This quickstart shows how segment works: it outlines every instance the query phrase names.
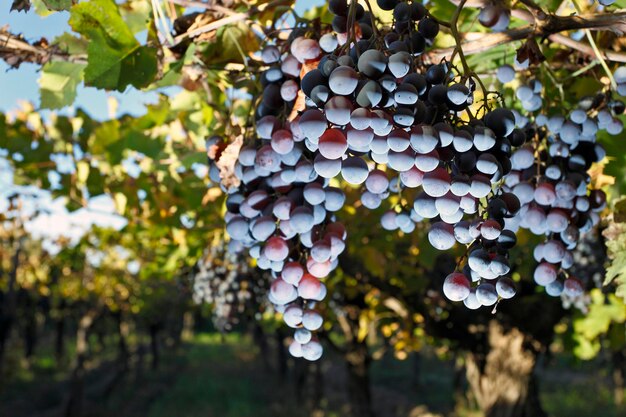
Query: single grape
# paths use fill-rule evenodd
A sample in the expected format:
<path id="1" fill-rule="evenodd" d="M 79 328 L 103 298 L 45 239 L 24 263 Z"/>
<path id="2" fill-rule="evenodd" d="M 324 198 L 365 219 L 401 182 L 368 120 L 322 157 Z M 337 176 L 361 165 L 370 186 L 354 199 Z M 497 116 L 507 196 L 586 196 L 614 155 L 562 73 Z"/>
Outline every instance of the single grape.
<path id="1" fill-rule="evenodd" d="M 494 285 L 489 283 L 481 283 L 476 289 L 476 297 L 479 302 L 484 306 L 490 306 L 494 304 L 498 301 L 498 294 L 496 289 Z"/>
<path id="2" fill-rule="evenodd" d="M 445 296 L 452 301 L 462 301 L 466 299 L 470 294 L 470 283 L 467 277 L 463 274 L 458 272 L 454 272 L 446 277 L 444 281 L 443 287 L 443 291 Z"/>

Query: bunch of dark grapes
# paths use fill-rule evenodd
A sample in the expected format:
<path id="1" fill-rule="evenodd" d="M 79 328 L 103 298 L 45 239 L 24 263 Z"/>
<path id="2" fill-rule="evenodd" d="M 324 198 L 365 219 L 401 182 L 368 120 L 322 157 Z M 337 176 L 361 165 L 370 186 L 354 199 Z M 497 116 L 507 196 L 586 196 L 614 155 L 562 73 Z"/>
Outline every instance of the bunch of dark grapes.
<path id="1" fill-rule="evenodd" d="M 294 30 L 287 42 L 266 46 L 261 52 L 261 58 L 266 68 L 260 75 L 263 92 L 256 109 L 256 121 L 253 136 L 240 150 L 234 169 L 235 176 L 240 180 L 240 186 L 228 190 L 227 202 L 226 227 L 234 249 L 247 249 L 260 269 L 272 272 L 272 279 L 268 298 L 282 314 L 287 325 L 295 329 L 294 340 L 289 349 L 293 356 L 316 361 L 322 354 L 322 346 L 312 333 L 323 325 L 323 318 L 315 309 L 315 304 L 326 296 L 326 287 L 322 281 L 338 264 L 337 258 L 345 248 L 346 231 L 343 225 L 336 221 L 334 213 L 343 207 L 345 196 L 342 190 L 330 185 L 330 180 L 319 175 L 315 169 L 315 154 L 306 141 L 293 108 L 301 96 L 300 72 L 318 58 L 321 53 L 320 45 L 310 32 Z"/>
<path id="2" fill-rule="evenodd" d="M 601 235 L 600 227 L 596 227 L 581 237 L 577 246 L 572 251 L 574 263 L 569 272 L 580 279 L 586 289 L 591 288 L 602 288 L 606 273 L 607 253 L 604 243 L 604 239 Z M 591 301 L 589 294 L 571 296 L 564 291 L 561 295 L 563 308 L 576 308 L 584 313 L 588 312 L 588 307 Z"/>
<path id="3" fill-rule="evenodd" d="M 224 242 L 220 242 L 211 246 L 197 265 L 197 271 L 192 275 L 193 285 L 192 299 L 197 303 L 206 303 L 212 306 L 213 322 L 220 331 L 229 331 L 237 324 L 243 312 L 248 309 L 255 298 L 260 298 L 262 289 L 266 287 L 258 274 L 252 274 L 247 262 L 239 255 L 230 251 Z"/>
<path id="4" fill-rule="evenodd" d="M 593 164 L 605 158 L 605 150 L 596 142 L 597 132 L 604 130 L 611 134 L 619 134 L 622 129 L 621 123 L 614 113 L 622 113 L 625 109 L 618 102 L 606 100 L 606 95 L 581 100 L 578 107 L 565 116 L 557 113 L 549 116 L 542 114 L 537 115 L 532 123 L 521 126 L 532 140 L 512 154 L 512 170 L 505 178 L 503 189 L 516 195 L 522 204 L 517 216 L 507 219 L 506 226 L 512 230 L 523 228 L 538 236 L 545 236 L 545 241 L 535 247 L 534 256 L 538 264 L 534 273 L 534 279 L 537 284 L 545 287 L 550 296 L 564 296 L 573 299 L 581 297 L 585 287 L 581 281 L 567 271 L 576 263 L 572 252 L 584 234 L 596 226 L 600 220 L 599 213 L 606 207 L 606 195 L 601 189 L 593 189 L 588 171 Z"/>
<path id="5" fill-rule="evenodd" d="M 301 85 L 307 99 L 307 108 L 297 122 L 309 148 L 317 152 L 314 167 L 320 176 L 332 178 L 340 174 L 347 183 L 358 186 L 364 184 L 361 205 L 371 209 L 378 208 L 386 198 L 407 188 L 420 188 L 412 207 L 402 207 L 387 211 L 381 219 L 383 228 L 411 233 L 418 222 L 428 219 L 432 222 L 428 236 L 430 243 L 439 250 L 448 250 L 458 242 L 469 247 L 470 254 L 464 268 L 450 275 L 444 284 L 444 294 L 453 301 L 461 301 L 478 294 L 478 303 L 470 301 L 469 306 L 492 305 L 500 298 L 511 298 L 515 292 L 512 282 L 505 276 L 509 272 L 508 251 L 515 243 L 514 233 L 504 229 L 504 217 L 513 215 L 520 206 L 514 194 L 498 196 L 492 188 L 509 172 L 512 147 L 525 143 L 525 133 L 515 130 L 515 115 L 505 108 L 488 111 L 481 120 L 473 118 L 469 124 L 460 117 L 474 101 L 475 80 L 459 75 L 447 62 L 425 66 L 420 57 L 439 31 L 438 24 L 420 2 L 380 1 L 380 8 L 393 11 L 395 27 L 378 30 L 384 41 L 362 39 L 343 47 L 326 51 L 317 68 L 304 75 Z M 352 21 L 349 7 L 342 2 L 335 2 L 330 9 L 336 14 L 335 21 Z M 367 24 L 360 18 L 359 8 L 351 9 L 362 33 Z M 480 207 L 480 199 L 487 199 L 487 208 Z M 351 36 L 347 26 L 348 37 L 357 39 L 358 31 Z M 495 285 L 482 281 L 499 279 Z M 484 258 L 481 264 L 474 261 L 480 257 Z"/>

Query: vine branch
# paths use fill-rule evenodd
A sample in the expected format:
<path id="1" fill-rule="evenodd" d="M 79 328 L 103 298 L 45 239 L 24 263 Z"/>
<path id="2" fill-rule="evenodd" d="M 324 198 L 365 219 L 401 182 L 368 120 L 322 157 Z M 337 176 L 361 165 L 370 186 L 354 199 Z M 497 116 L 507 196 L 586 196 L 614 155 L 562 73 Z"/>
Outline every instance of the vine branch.
<path id="1" fill-rule="evenodd" d="M 65 61 L 86 63 L 86 57 L 77 55 L 71 55 L 59 49 L 58 47 L 52 46 L 43 39 L 39 41 L 31 43 L 24 39 L 19 35 L 11 33 L 4 29 L 0 28 L 0 59 L 3 59 L 10 67 L 17 67 L 22 63 L 33 63 L 43 65 L 49 61 Z"/>
<path id="2" fill-rule="evenodd" d="M 577 16 L 565 16 L 547 15 L 546 19 L 539 21 L 535 24 L 513 29 L 498 33 L 483 34 L 479 39 L 464 42 L 460 45 L 465 55 L 476 54 L 492 48 L 512 42 L 537 37 L 551 39 L 551 35 L 557 34 L 564 31 L 584 29 L 597 30 L 609 30 L 621 33 L 626 32 L 626 11 L 612 14 L 592 14 Z M 433 50 L 426 54 L 432 61 L 436 62 L 452 54 L 457 47 L 453 47 Z M 626 54 L 614 52 L 610 54 L 606 52 L 602 53 L 609 59 L 609 54 L 618 62 L 626 62 Z M 561 40 L 566 37 L 558 37 L 560 43 L 565 44 Z M 580 45 L 573 49 L 581 50 Z M 593 50 L 589 48 L 594 56 Z M 569 44 L 565 46 L 573 47 Z M 585 54 L 589 50 L 585 49 Z"/>

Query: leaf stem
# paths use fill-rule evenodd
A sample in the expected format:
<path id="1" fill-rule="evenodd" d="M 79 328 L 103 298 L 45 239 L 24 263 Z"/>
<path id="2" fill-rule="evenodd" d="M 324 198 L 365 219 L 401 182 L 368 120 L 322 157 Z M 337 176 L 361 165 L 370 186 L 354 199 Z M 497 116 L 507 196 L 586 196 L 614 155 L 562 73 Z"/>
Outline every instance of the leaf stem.
<path id="1" fill-rule="evenodd" d="M 600 62 L 610 81 L 612 89 L 616 89 L 617 85 L 612 73 L 606 62 L 593 37 L 589 29 L 585 28 L 584 32 L 596 57 Z M 579 14 L 582 14 L 582 11 L 578 4 L 576 0 L 571 0 L 574 7 Z"/>

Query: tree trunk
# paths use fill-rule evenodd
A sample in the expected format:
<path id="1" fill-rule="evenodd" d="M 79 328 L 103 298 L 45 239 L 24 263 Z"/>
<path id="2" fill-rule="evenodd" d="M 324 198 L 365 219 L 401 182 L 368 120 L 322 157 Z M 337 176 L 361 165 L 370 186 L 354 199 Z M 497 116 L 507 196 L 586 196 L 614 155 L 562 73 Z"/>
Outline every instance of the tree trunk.
<path id="1" fill-rule="evenodd" d="M 348 374 L 348 394 L 351 412 L 354 417 L 369 417 L 374 415 L 371 406 L 371 397 L 369 371 L 370 359 L 366 343 L 353 341 L 349 346 L 345 356 Z"/>
<path id="2" fill-rule="evenodd" d="M 262 327 L 257 320 L 252 320 L 253 332 L 253 338 L 255 345 L 259 347 L 260 351 L 260 355 L 263 363 L 263 365 L 266 371 L 271 371 L 271 365 L 269 359 L 269 348 L 265 333 Z"/>
<path id="3" fill-rule="evenodd" d="M 151 364 L 153 370 L 158 369 L 160 356 L 158 334 L 159 334 L 160 326 L 159 324 L 152 324 L 149 326 L 150 340 L 150 349 L 152 361 Z"/>
<path id="4" fill-rule="evenodd" d="M 617 406 L 621 406 L 624 400 L 625 373 L 626 369 L 626 360 L 625 355 L 623 350 L 621 351 L 616 351 L 612 353 L 613 373 L 614 397 L 614 401 Z"/>
<path id="5" fill-rule="evenodd" d="M 26 359 L 29 363 L 33 356 L 34 355 L 37 342 L 37 305 L 30 294 L 25 289 L 23 295 L 25 302 L 23 303 L 24 325 L 24 354 Z"/>
<path id="6" fill-rule="evenodd" d="M 24 331 L 25 347 L 25 355 L 26 359 L 30 361 L 35 352 L 37 341 L 37 327 L 36 318 L 34 314 L 28 317 L 26 322 Z"/>
<path id="7" fill-rule="evenodd" d="M 123 313 L 118 312 L 115 317 L 116 318 L 118 334 L 118 360 L 124 368 L 127 368 L 130 355 L 127 339 L 129 334 L 129 328 L 128 324 L 124 319 Z"/>
<path id="8" fill-rule="evenodd" d="M 464 363 L 459 358 L 454 362 L 453 384 L 454 402 L 457 406 L 461 406 L 466 408 L 475 407 L 475 404 L 471 401 L 473 400 L 469 394 L 468 396 L 468 389 L 466 379 L 466 367 Z"/>
<path id="9" fill-rule="evenodd" d="M 308 361 L 294 359 L 294 365 L 295 391 L 296 399 L 297 403 L 302 403 L 307 400 L 306 389 L 306 384 L 309 367 Z"/>
<path id="10" fill-rule="evenodd" d="M 65 321 L 62 313 L 55 321 L 55 340 L 54 344 L 55 346 L 55 355 L 58 367 L 59 367 L 64 356 L 64 350 L 65 344 L 64 340 L 65 326 Z"/>
<path id="11" fill-rule="evenodd" d="M 411 375 L 411 385 L 417 389 L 419 389 L 421 385 L 422 363 L 421 355 L 417 350 L 411 354 L 411 366 L 412 370 Z"/>
<path id="12" fill-rule="evenodd" d="M 313 411 L 320 411 L 315 415 L 319 414 L 324 415 L 322 405 L 324 402 L 324 380 L 323 376 L 322 367 L 323 361 L 319 360 L 313 363 L 312 366 L 314 366 L 312 399 L 313 403 Z"/>
<path id="13" fill-rule="evenodd" d="M 80 318 L 76 334 L 76 360 L 72 374 L 70 385 L 70 394 L 65 409 L 65 417 L 80 417 L 82 413 L 83 400 L 84 394 L 84 378 L 85 370 L 84 365 L 88 351 L 88 332 L 93 323 L 96 314 L 95 310 L 90 309 Z"/>
<path id="14" fill-rule="evenodd" d="M 3 380 L 4 366 L 3 368 L 7 342 L 9 338 L 16 314 L 16 292 L 17 272 L 19 267 L 19 263 L 21 248 L 21 241 L 18 241 L 17 247 L 13 255 L 11 269 L 9 272 L 7 290 L 5 294 L 0 293 L 0 317 L 0 380 Z"/>
<path id="15" fill-rule="evenodd" d="M 116 312 L 113 316 L 115 320 L 118 334 L 118 354 L 115 374 L 108 382 L 103 390 L 102 397 L 108 399 L 116 388 L 119 387 L 121 382 L 130 368 L 129 363 L 130 354 L 127 342 L 129 331 L 128 323 L 124 320 L 124 316 L 122 312 Z"/>
<path id="16" fill-rule="evenodd" d="M 195 322 L 195 318 L 192 312 L 188 311 L 184 313 L 183 320 L 183 324 L 179 340 L 184 341 L 188 341 L 192 339 L 194 334 Z"/>
<path id="17" fill-rule="evenodd" d="M 282 328 L 278 327 L 275 334 L 276 338 L 277 356 L 277 367 L 279 375 L 283 380 L 287 373 L 288 369 L 288 362 L 287 350 L 284 343 L 285 334 Z"/>
<path id="18" fill-rule="evenodd" d="M 473 352 L 467 355 L 466 373 L 468 381 L 479 407 L 486 417 L 542 417 L 546 415 L 540 404 L 535 380 L 533 373 L 536 362 L 536 353 L 527 347 L 524 334 L 516 329 L 505 332 L 497 322 L 491 320 L 488 332 L 488 351 L 484 353 Z"/>

